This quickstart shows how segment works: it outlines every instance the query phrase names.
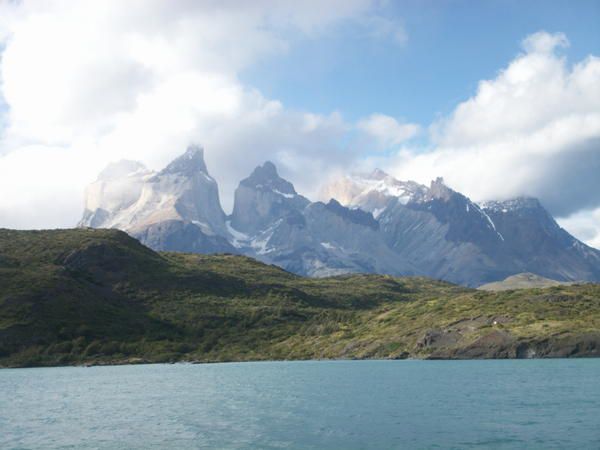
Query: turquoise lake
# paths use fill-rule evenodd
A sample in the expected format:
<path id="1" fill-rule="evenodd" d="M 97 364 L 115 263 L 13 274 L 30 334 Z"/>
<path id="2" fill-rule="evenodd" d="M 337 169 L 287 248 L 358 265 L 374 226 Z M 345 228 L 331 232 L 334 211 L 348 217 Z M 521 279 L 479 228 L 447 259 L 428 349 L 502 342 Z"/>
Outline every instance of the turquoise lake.
<path id="1" fill-rule="evenodd" d="M 0 370 L 0 449 L 45 449 L 52 448 L 97 449 L 199 448 L 234 449 L 464 449 L 472 448 L 526 449 L 600 449 L 600 359 L 581 360 L 427 361 L 376 361 L 276 362 L 191 365 L 186 364 L 129 366 L 14 369 Z"/>

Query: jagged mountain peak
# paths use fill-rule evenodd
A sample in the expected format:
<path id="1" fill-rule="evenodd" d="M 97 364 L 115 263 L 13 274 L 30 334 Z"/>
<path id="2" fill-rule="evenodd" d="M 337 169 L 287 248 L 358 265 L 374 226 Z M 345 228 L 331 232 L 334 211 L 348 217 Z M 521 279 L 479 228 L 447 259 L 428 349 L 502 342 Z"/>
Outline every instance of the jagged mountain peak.
<path id="1" fill-rule="evenodd" d="M 195 145 L 190 145 L 182 155 L 176 158 L 158 173 L 161 175 L 170 174 L 179 174 L 187 176 L 191 176 L 199 172 L 209 175 L 207 169 L 204 159 L 204 150 L 201 146 Z"/>
<path id="2" fill-rule="evenodd" d="M 453 196 L 456 192 L 446 185 L 443 177 L 437 177 L 436 179 L 431 181 L 429 191 L 431 198 L 447 201 Z"/>
<path id="3" fill-rule="evenodd" d="M 392 202 L 397 201 L 403 204 L 413 201 L 418 201 L 425 197 L 428 191 L 427 187 L 413 181 L 401 181 L 380 169 L 376 169 L 366 174 L 357 174 L 342 177 L 325 186 L 321 192 L 321 198 L 325 199 L 334 198 L 345 206 L 356 207 L 372 213 L 376 217 Z"/>
<path id="4" fill-rule="evenodd" d="M 492 201 L 482 202 L 481 207 L 487 210 L 504 213 L 521 210 L 534 210 L 543 209 L 543 207 L 537 198 L 526 196 L 520 196 L 514 198 L 501 201 Z"/>
<path id="5" fill-rule="evenodd" d="M 279 176 L 277 168 L 273 162 L 269 161 L 265 161 L 262 165 L 257 166 L 254 170 L 252 176 L 264 178 L 278 178 Z"/>
<path id="6" fill-rule="evenodd" d="M 208 175 L 202 147 L 190 145 L 184 153 L 175 159 L 158 173 L 148 171 L 139 163 L 129 161 L 121 162 L 107 169 L 103 174 L 109 180 L 103 180 L 88 187 L 86 194 L 86 209 L 80 225 L 87 226 L 116 228 L 124 230 L 157 248 L 163 248 L 156 236 L 166 235 L 166 229 L 172 235 L 179 233 L 179 238 L 183 239 L 181 233 L 185 234 L 188 243 L 194 241 L 193 248 L 208 248 L 201 241 L 207 237 L 222 233 L 225 229 L 225 215 L 220 205 L 217 185 L 214 179 Z M 188 224 L 200 230 L 194 234 Z M 229 249 L 226 245 L 220 249 Z"/>
<path id="7" fill-rule="evenodd" d="M 382 180 L 390 176 L 389 174 L 382 170 L 378 168 L 376 168 L 369 174 L 369 178 L 376 180 Z"/>
<path id="8" fill-rule="evenodd" d="M 244 186 L 263 191 L 270 191 L 274 193 L 285 197 L 296 196 L 297 193 L 292 183 L 286 180 L 280 176 L 275 165 L 271 161 L 266 161 L 261 165 L 257 166 L 250 175 L 239 184 Z"/>
<path id="9" fill-rule="evenodd" d="M 116 214 L 132 205 L 139 198 L 145 181 L 153 176 L 154 172 L 150 171 L 140 162 L 129 160 L 121 160 L 107 165 L 98 176 L 97 180 L 86 187 L 85 194 L 85 203 L 84 214 L 78 226 L 106 227 L 111 225 L 111 221 Z"/>
<path id="10" fill-rule="evenodd" d="M 280 219 L 303 209 L 310 201 L 297 193 L 292 183 L 280 177 L 275 166 L 272 162 L 268 161 L 254 169 L 250 176 L 241 181 L 234 195 L 234 205 L 231 217 L 231 225 L 235 230 L 247 233 L 256 232 L 267 228 Z"/>

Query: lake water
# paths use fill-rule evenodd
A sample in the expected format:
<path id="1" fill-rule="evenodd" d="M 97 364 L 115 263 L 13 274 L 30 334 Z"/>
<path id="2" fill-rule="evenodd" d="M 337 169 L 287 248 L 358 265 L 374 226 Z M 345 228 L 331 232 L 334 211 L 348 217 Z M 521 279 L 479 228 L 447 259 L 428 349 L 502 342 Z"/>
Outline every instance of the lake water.
<path id="1" fill-rule="evenodd" d="M 429 361 L 366 361 L 242 363 L 195 365 L 156 365 L 79 368 L 0 369 L 0 448 L 72 448 L 117 449 L 121 448 L 312 449 L 414 449 L 457 448 L 600 449 L 600 359 L 583 360 Z"/>

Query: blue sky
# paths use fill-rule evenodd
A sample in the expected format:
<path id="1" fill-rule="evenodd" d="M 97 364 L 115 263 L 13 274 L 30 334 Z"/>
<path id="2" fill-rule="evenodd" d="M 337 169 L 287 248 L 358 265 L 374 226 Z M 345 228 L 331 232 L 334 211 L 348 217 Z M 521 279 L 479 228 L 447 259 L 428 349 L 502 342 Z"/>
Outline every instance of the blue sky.
<path id="1" fill-rule="evenodd" d="M 399 22 L 405 29 L 407 40 L 402 46 L 389 39 L 365 39 L 365 31 L 351 23 L 340 26 L 334 31 L 314 38 L 296 40 L 287 53 L 260 60 L 240 75 L 245 82 L 260 89 L 267 97 L 280 99 L 287 107 L 324 113 L 336 110 L 352 121 L 374 111 L 426 125 L 441 115 L 449 114 L 457 104 L 475 93 L 479 81 L 491 78 L 521 51 L 520 43 L 527 35 L 541 30 L 566 33 L 571 44 L 565 51 L 570 60 L 577 61 L 590 54 L 600 54 L 600 1 L 464 1 L 411 1 L 390 2 L 380 13 Z"/>

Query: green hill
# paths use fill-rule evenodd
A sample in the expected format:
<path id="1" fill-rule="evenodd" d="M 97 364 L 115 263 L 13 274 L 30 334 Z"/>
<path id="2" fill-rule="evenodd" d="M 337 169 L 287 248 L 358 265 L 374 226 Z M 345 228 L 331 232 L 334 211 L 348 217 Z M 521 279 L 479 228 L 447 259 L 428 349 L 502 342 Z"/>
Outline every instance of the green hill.
<path id="1" fill-rule="evenodd" d="M 600 286 L 590 284 L 495 292 L 478 291 L 424 278 L 399 278 L 377 275 L 352 275 L 321 279 L 302 278 L 243 256 L 155 253 L 121 231 L 78 229 L 70 230 L 36 231 L 0 230 L 0 366 L 20 366 L 188 361 L 234 361 L 273 359 L 362 358 L 476 358 L 600 356 Z"/>
<path id="2" fill-rule="evenodd" d="M 477 289 L 491 291 L 499 291 L 519 289 L 538 288 L 543 288 L 555 286 L 575 284 L 571 282 L 563 282 L 547 278 L 531 273 L 520 273 L 508 277 L 501 281 L 493 282 L 479 286 Z"/>

